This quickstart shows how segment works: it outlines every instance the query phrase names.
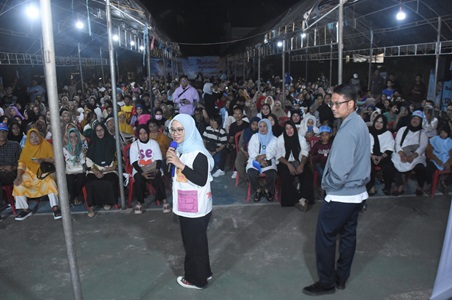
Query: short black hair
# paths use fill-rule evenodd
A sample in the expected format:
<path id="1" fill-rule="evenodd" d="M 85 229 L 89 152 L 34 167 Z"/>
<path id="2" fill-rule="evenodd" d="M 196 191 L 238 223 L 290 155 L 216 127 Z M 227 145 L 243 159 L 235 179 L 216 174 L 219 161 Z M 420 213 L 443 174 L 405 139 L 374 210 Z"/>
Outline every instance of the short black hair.
<path id="1" fill-rule="evenodd" d="M 333 93 L 339 94 L 345 98 L 345 100 L 351 100 L 355 102 L 356 102 L 357 94 L 355 87 L 351 85 L 347 84 L 342 84 L 340 85 L 335 87 L 333 91 Z"/>

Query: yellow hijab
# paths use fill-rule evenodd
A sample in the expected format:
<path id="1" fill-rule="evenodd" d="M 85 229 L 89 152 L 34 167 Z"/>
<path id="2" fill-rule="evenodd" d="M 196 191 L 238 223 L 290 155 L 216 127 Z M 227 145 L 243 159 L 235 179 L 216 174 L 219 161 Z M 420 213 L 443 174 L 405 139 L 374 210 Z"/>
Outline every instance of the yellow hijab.
<path id="1" fill-rule="evenodd" d="M 27 138 L 19 159 L 19 165 L 25 165 L 27 169 L 31 170 L 35 175 L 39 168 L 39 164 L 31 159 L 33 158 L 43 158 L 54 157 L 54 153 L 53 150 L 52 145 L 48 142 L 40 135 L 38 130 L 32 127 L 27 133 Z M 33 131 L 38 135 L 40 139 L 40 143 L 37 145 L 33 145 L 30 141 L 30 136 Z"/>

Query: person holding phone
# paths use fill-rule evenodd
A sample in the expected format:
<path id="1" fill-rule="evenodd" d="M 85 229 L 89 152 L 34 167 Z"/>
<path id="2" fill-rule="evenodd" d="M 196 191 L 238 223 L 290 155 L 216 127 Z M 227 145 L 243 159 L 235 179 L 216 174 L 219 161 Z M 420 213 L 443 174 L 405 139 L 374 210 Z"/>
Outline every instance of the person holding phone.
<path id="1" fill-rule="evenodd" d="M 181 75 L 179 79 L 180 85 L 173 93 L 173 102 L 179 106 L 179 113 L 183 114 L 187 114 L 192 116 L 196 107 L 196 103 L 199 102 L 199 95 L 196 89 L 192 86 L 189 83 L 188 77 L 185 75 Z"/>

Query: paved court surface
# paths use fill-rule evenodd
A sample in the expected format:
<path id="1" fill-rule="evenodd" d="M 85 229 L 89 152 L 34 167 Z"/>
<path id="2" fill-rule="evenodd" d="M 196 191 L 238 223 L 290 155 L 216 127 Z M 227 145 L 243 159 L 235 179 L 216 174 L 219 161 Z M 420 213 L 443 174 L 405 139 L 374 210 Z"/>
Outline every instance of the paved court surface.
<path id="1" fill-rule="evenodd" d="M 245 203 L 245 186 L 235 187 L 231 178 L 224 176 L 214 182 L 215 207 L 208 231 L 213 279 L 205 290 L 187 290 L 176 284 L 176 277 L 183 273 L 183 252 L 177 218 L 172 214 L 164 214 L 148 198 L 148 210 L 142 215 L 134 215 L 130 209 L 104 212 L 101 208 L 95 218 L 89 219 L 81 207 L 73 208 L 72 218 L 77 257 L 84 299 L 310 299 L 301 292 L 302 288 L 316 280 L 314 245 L 315 227 L 320 201 L 306 214 L 294 208 L 281 208 L 278 203 Z M 435 198 L 414 196 L 408 191 L 403 197 L 384 197 L 378 194 L 368 201 L 368 210 L 360 215 L 358 229 L 358 244 L 351 277 L 345 290 L 315 299 L 392 299 L 428 299 L 434 283 L 450 207 L 450 198 L 438 193 Z M 23 222 L 16 222 L 7 210 L 2 212 L 4 219 L 0 224 L 0 299 L 73 299 L 62 222 L 53 220 L 46 201 L 40 203 L 36 214 Z"/>

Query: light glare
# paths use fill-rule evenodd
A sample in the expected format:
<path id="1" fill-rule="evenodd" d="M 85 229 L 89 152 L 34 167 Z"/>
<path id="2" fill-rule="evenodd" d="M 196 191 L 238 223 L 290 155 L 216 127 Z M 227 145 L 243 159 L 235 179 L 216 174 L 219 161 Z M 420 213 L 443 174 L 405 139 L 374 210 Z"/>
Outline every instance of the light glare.
<path id="1" fill-rule="evenodd" d="M 26 10 L 26 14 L 29 18 L 33 20 L 37 19 L 39 15 L 39 11 L 37 7 L 33 4 L 31 4 L 27 6 Z"/>
<path id="2" fill-rule="evenodd" d="M 115 34 L 115 35 L 112 36 L 113 41 L 116 41 L 114 42 L 119 41 L 119 36 Z"/>
<path id="3" fill-rule="evenodd" d="M 278 47 L 282 47 L 283 43 L 280 41 L 278 41 L 277 44 Z"/>
<path id="4" fill-rule="evenodd" d="M 396 19 L 400 21 L 405 19 L 406 17 L 406 15 L 402 9 L 402 7 L 400 7 L 400 9 L 396 16 Z"/>
<path id="5" fill-rule="evenodd" d="M 83 21 L 82 23 L 80 20 L 78 20 L 75 25 L 76 25 L 76 28 L 79 29 L 83 29 L 84 27 Z"/>

